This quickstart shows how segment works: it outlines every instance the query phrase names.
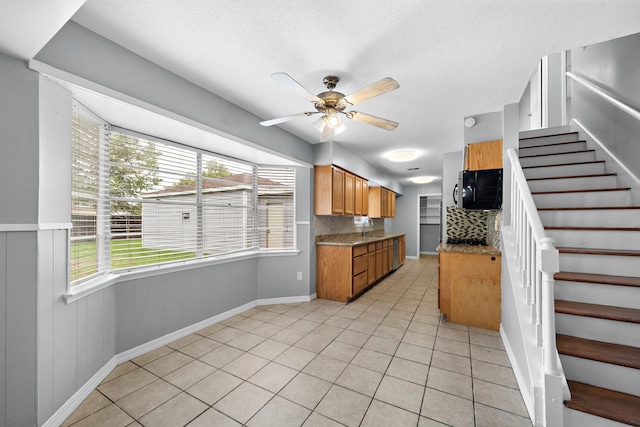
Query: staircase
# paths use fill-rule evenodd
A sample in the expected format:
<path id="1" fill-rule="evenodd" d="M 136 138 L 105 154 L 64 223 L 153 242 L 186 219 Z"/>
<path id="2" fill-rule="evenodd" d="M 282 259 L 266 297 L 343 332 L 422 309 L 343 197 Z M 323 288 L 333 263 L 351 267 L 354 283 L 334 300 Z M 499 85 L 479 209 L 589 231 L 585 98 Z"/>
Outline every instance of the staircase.
<path id="1" fill-rule="evenodd" d="M 597 160 L 595 151 L 589 149 L 577 132 L 557 133 L 550 129 L 543 135 L 538 131 L 521 134 L 519 149 L 520 162 L 547 236 L 553 238 L 560 255 L 560 272 L 554 275 L 557 347 L 571 393 L 571 400 L 565 402 L 565 426 L 612 426 L 627 425 L 640 426 L 640 205 L 632 200 L 630 188 L 620 187 L 615 173 L 608 172 L 606 161 Z"/>

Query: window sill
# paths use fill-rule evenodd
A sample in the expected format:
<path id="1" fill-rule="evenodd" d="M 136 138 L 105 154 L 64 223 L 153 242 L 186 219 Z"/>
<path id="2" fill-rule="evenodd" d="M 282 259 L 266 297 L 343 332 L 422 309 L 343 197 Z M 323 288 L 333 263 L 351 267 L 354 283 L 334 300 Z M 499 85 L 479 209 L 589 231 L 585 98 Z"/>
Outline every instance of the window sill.
<path id="1" fill-rule="evenodd" d="M 159 265 L 137 268 L 128 270 L 124 269 L 115 271 L 106 275 L 100 276 L 74 286 L 66 293 L 62 295 L 66 305 L 83 298 L 91 294 L 121 282 L 149 277 L 186 270 L 233 262 L 260 257 L 269 257 L 296 256 L 301 252 L 296 249 L 292 250 L 284 249 L 283 250 L 271 251 L 260 250 L 256 251 L 195 260 L 190 260 L 179 263 L 175 263 L 168 265 Z"/>

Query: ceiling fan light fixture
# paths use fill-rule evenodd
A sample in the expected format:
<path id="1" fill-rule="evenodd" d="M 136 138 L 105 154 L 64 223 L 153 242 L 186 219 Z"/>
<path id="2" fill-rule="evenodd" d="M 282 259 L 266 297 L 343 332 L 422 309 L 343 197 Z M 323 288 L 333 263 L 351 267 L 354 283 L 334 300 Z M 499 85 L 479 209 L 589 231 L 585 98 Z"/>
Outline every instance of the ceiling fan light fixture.
<path id="1" fill-rule="evenodd" d="M 411 161 L 417 159 L 419 155 L 416 151 L 412 150 L 400 150 L 390 153 L 387 157 L 387 159 L 392 162 L 406 162 Z"/>
<path id="2" fill-rule="evenodd" d="M 339 128 L 342 124 L 340 117 L 334 112 L 327 114 L 326 118 L 326 122 L 329 127 L 333 129 L 335 129 Z"/>
<path id="3" fill-rule="evenodd" d="M 429 183 L 434 181 L 434 177 L 428 176 L 417 176 L 419 177 L 415 177 L 411 178 L 412 183 L 421 184 Z"/>

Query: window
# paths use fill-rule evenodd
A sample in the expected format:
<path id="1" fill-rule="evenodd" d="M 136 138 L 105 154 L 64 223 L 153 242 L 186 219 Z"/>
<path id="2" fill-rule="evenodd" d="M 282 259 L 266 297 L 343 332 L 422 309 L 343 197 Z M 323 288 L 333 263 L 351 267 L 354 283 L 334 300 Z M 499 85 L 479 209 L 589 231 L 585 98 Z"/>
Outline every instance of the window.
<path id="1" fill-rule="evenodd" d="M 98 120 L 80 106 L 74 106 L 73 167 L 74 174 L 71 252 L 71 281 L 83 281 L 97 274 L 155 264 L 169 263 L 246 251 L 291 249 L 295 247 L 294 212 L 295 170 L 289 167 L 262 166 L 150 137 L 141 137 L 132 132 L 109 130 L 108 125 Z"/>

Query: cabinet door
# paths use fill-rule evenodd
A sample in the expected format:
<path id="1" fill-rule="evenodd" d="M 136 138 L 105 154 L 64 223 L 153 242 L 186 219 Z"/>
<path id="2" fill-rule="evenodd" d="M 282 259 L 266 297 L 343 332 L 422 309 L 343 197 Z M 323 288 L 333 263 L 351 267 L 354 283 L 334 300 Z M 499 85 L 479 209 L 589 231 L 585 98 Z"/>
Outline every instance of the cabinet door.
<path id="1" fill-rule="evenodd" d="M 368 181 L 364 179 L 363 178 L 362 193 L 362 205 L 363 203 L 362 211 L 362 215 L 366 217 L 369 213 L 369 190 Z"/>
<path id="2" fill-rule="evenodd" d="M 367 276 L 369 285 L 373 284 L 376 280 L 376 253 L 374 249 L 373 251 L 368 253 Z"/>
<path id="3" fill-rule="evenodd" d="M 363 178 L 356 176 L 355 179 L 355 198 L 354 215 L 364 215 L 363 204 L 364 206 L 363 191 L 363 185 L 364 181 Z"/>
<path id="4" fill-rule="evenodd" d="M 381 247 L 379 250 L 376 250 L 376 280 L 382 277 L 383 275 L 383 251 Z"/>
<path id="5" fill-rule="evenodd" d="M 335 214 L 344 214 L 345 210 L 345 173 L 343 170 L 334 167 L 332 175 L 332 212 Z"/>
<path id="6" fill-rule="evenodd" d="M 344 175 L 345 184 L 344 185 L 344 214 L 349 215 L 354 215 L 355 209 L 355 177 L 352 173 L 345 172 Z"/>
<path id="7" fill-rule="evenodd" d="M 389 258 L 389 248 L 388 246 L 383 248 L 383 252 L 382 256 L 383 260 L 383 265 L 382 274 L 386 274 L 390 271 Z"/>
<path id="8" fill-rule="evenodd" d="M 390 272 L 393 268 L 393 241 L 394 240 L 390 239 L 389 251 L 388 252 L 388 258 L 389 270 Z"/>
<path id="9" fill-rule="evenodd" d="M 474 170 L 495 169 L 502 168 L 502 140 L 494 140 L 469 144 L 467 147 L 465 163 L 465 170 Z"/>

